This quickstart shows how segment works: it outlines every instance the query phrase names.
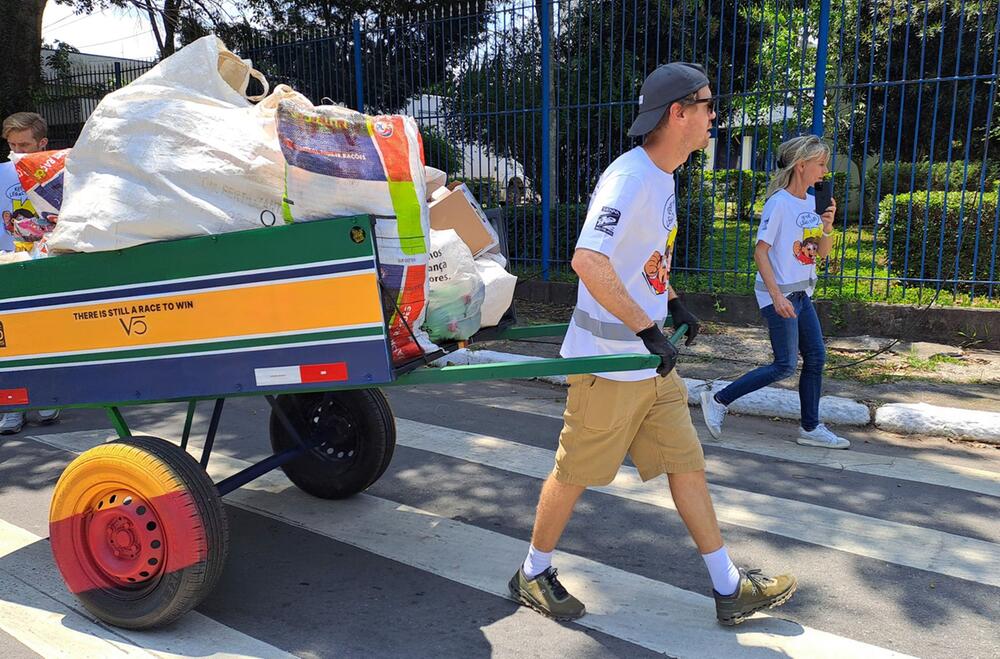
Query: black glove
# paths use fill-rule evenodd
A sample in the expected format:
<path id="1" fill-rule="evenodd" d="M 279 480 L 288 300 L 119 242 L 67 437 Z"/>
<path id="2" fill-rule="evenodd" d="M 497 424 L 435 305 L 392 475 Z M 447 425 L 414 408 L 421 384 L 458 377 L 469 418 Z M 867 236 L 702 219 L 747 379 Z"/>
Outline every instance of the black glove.
<path id="1" fill-rule="evenodd" d="M 685 345 L 690 346 L 694 341 L 700 330 L 700 320 L 685 308 L 678 297 L 676 297 L 668 301 L 668 308 L 675 330 L 683 324 L 689 325 L 686 335 Z"/>
<path id="2" fill-rule="evenodd" d="M 676 347 L 670 342 L 659 327 L 655 324 L 637 333 L 637 335 L 643 342 L 645 346 L 650 353 L 661 357 L 661 364 L 657 368 L 657 373 L 661 376 L 667 376 L 675 367 L 678 354 Z"/>

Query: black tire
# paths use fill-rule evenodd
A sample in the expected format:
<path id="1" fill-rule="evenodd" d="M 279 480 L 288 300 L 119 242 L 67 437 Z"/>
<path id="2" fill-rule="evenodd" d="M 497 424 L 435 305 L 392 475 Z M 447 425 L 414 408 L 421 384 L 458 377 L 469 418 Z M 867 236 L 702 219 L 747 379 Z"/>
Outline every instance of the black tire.
<path id="1" fill-rule="evenodd" d="M 298 487 L 309 494 L 326 499 L 342 499 L 363 491 L 376 482 L 389 466 L 395 448 L 396 432 L 393 414 L 384 394 L 378 388 L 306 394 L 279 395 L 276 402 L 311 450 L 282 466 L 287 477 Z M 271 444 L 275 454 L 299 446 L 272 410 L 270 425 Z"/>
<path id="2" fill-rule="evenodd" d="M 154 437 L 132 437 L 89 449 L 73 461 L 62 474 L 53 496 L 50 527 L 51 546 L 58 566 L 69 587 L 92 614 L 111 625 L 132 629 L 146 629 L 168 625 L 199 604 L 215 588 L 225 565 L 229 543 L 227 518 L 215 486 L 195 459 L 174 444 Z"/>

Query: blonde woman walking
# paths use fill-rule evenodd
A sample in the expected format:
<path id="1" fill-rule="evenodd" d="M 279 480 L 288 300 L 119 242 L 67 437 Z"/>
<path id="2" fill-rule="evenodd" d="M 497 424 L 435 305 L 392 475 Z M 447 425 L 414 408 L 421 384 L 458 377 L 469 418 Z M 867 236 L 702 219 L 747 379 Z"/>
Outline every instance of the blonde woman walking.
<path id="1" fill-rule="evenodd" d="M 770 182 L 758 232 L 754 257 L 758 270 L 755 287 L 756 297 L 768 327 L 774 356 L 773 362 L 745 374 L 717 393 L 705 390 L 701 395 L 701 407 L 706 425 L 713 436 L 719 439 L 729 404 L 745 395 L 795 374 L 799 353 L 803 361 L 799 384 L 801 424 L 797 444 L 836 449 L 848 449 L 851 442 L 838 436 L 819 421 L 819 404 L 825 360 L 825 346 L 819 320 L 811 298 L 817 281 L 816 261 L 824 258 L 831 252 L 836 204 L 834 199 L 822 214 L 817 214 L 814 196 L 807 190 L 827 174 L 831 148 L 817 136 L 803 136 L 786 141 L 778 148 L 778 169 Z"/>

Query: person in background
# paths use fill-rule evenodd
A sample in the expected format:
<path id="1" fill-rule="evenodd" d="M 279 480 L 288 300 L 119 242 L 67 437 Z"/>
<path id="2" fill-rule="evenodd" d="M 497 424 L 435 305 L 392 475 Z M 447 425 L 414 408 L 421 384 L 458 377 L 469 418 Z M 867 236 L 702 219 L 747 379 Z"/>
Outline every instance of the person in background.
<path id="1" fill-rule="evenodd" d="M 754 257 L 758 268 L 755 291 L 762 314 L 768 326 L 774 357 L 773 363 L 758 368 L 742 376 L 717 393 L 708 390 L 701 393 L 702 411 L 706 425 L 713 436 L 719 439 L 729 406 L 740 397 L 795 374 L 799 353 L 804 358 L 799 384 L 801 424 L 797 444 L 834 449 L 847 449 L 851 444 L 819 422 L 819 404 L 826 353 L 821 326 L 811 298 L 817 281 L 816 261 L 824 258 L 831 252 L 836 204 L 834 199 L 822 215 L 816 214 L 815 197 L 807 190 L 827 174 L 830 149 L 818 136 L 800 136 L 781 144 L 778 150 L 778 169 L 770 182 L 758 232 Z"/>
<path id="2" fill-rule="evenodd" d="M 13 153 L 33 153 L 45 150 L 48 145 L 46 120 L 36 113 L 20 112 L 11 115 L 4 120 L 2 126 L 2 136 Z M 8 218 L 14 223 L 27 214 L 34 215 L 27 207 L 12 205 L 16 203 L 23 203 L 26 198 L 12 162 L 0 163 L 0 203 L 5 225 L 0 240 L 0 251 L 15 251 L 14 238 L 6 226 Z M 0 418 L 0 434 L 15 434 L 21 431 L 26 421 L 25 412 L 17 411 L 4 413 Z M 60 416 L 59 410 L 39 410 L 37 414 L 40 422 L 44 424 L 56 423 Z"/>
<path id="3" fill-rule="evenodd" d="M 577 303 L 560 353 L 564 358 L 629 353 L 659 355 L 660 367 L 645 370 L 571 375 L 564 419 L 554 468 L 541 489 L 528 555 L 507 584 L 510 594 L 517 601 L 555 619 L 570 620 L 585 615 L 585 605 L 565 589 L 551 564 L 553 552 L 584 489 L 609 484 L 615 477 L 626 454 L 630 455 L 641 479 L 646 482 L 665 474 L 675 506 L 706 566 L 720 624 L 736 626 L 755 611 L 784 604 L 796 589 L 796 579 L 790 575 L 766 576 L 759 571 L 736 568 L 724 544 L 706 480 L 704 454 L 689 412 L 686 385 L 674 368 L 678 354 L 661 329 L 669 310 L 674 327 L 688 325 L 688 345 L 698 333 L 699 321 L 684 306 L 668 282 L 678 223 L 673 172 L 708 145 L 716 104 L 704 69 L 696 64 L 677 62 L 657 67 L 642 84 L 638 113 L 628 135 L 643 138 L 643 143 L 618 157 L 602 174 L 593 193 L 571 264 L 580 279 Z"/>

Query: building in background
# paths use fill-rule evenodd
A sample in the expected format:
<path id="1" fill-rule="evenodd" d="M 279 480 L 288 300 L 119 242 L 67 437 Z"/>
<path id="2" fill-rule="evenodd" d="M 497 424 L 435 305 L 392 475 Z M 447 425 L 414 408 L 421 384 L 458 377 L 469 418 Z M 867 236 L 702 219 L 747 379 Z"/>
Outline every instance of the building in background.
<path id="1" fill-rule="evenodd" d="M 42 48 L 42 65 L 43 97 L 38 106 L 38 110 L 49 122 L 49 140 L 51 148 L 65 148 L 73 145 L 84 123 L 106 94 L 127 84 L 150 69 L 155 62 L 118 57 L 113 57 L 68 51 L 64 49 Z"/>

